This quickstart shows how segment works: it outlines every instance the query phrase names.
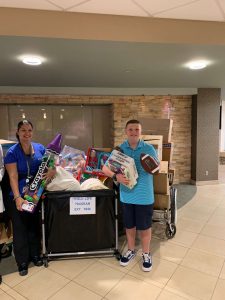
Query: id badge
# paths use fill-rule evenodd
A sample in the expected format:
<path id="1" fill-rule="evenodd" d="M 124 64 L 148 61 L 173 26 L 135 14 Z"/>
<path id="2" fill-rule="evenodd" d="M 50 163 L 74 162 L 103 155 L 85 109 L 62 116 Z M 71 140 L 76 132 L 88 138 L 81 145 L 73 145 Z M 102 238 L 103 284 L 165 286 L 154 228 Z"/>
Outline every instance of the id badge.
<path id="1" fill-rule="evenodd" d="M 22 193 L 25 194 L 27 193 L 29 187 L 30 186 L 26 185 L 23 187 Z"/>
<path id="2" fill-rule="evenodd" d="M 26 183 L 26 184 L 23 188 L 23 192 L 22 190 L 23 194 L 27 194 L 25 193 L 27 192 L 29 188 L 29 184 L 31 180 L 32 177 L 30 176 L 31 177 L 27 177 L 25 181 Z"/>

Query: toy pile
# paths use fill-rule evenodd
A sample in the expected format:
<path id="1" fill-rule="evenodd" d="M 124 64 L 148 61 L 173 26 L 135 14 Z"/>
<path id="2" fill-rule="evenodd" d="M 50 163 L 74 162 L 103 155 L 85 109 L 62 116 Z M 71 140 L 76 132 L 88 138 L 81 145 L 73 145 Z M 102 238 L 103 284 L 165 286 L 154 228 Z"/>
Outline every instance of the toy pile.
<path id="1" fill-rule="evenodd" d="M 86 156 L 84 151 L 65 145 L 61 151 L 62 135 L 58 133 L 51 143 L 48 144 L 46 151 L 41 164 L 35 177 L 29 186 L 24 197 L 29 203 L 23 205 L 23 210 L 25 210 L 32 213 L 35 209 L 39 200 L 42 196 L 44 190 L 51 191 L 65 191 L 94 190 L 112 188 L 113 186 L 113 180 L 109 178 L 102 172 L 102 168 L 106 162 L 108 162 L 108 166 L 113 169 L 117 168 L 116 173 L 121 172 L 125 174 L 130 181 L 129 188 L 131 188 L 136 184 L 137 174 L 134 162 L 131 162 L 132 158 L 127 157 L 122 153 L 116 150 L 112 150 L 109 148 L 89 148 Z M 43 174 L 47 172 L 48 168 L 56 168 L 56 173 L 54 177 L 50 182 L 43 179 Z"/>

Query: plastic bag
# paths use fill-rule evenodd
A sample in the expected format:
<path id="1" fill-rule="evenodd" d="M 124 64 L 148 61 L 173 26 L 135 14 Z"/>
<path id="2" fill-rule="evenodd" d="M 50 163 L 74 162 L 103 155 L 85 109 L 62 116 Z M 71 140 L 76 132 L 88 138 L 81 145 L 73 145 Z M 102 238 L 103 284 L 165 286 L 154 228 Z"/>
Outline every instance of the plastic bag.
<path id="1" fill-rule="evenodd" d="M 82 169 L 85 164 L 85 152 L 81 150 L 76 149 L 69 146 L 65 145 L 59 156 L 59 161 L 58 159 L 57 165 L 61 166 L 63 168 L 67 171 L 71 173 L 75 178 L 79 178 L 80 174 L 82 171 Z"/>
<path id="2" fill-rule="evenodd" d="M 80 183 L 74 177 L 74 176 L 63 168 L 59 166 L 57 166 L 56 169 L 56 174 L 53 180 L 46 186 L 46 190 L 49 191 L 59 191 L 66 190 L 75 191 L 80 190 Z"/>

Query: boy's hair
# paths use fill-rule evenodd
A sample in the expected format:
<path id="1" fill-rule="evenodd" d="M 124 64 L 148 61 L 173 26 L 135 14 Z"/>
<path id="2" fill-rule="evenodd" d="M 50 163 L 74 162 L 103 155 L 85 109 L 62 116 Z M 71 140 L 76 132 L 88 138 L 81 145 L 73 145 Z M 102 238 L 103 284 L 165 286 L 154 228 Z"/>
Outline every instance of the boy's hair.
<path id="1" fill-rule="evenodd" d="M 126 127 L 130 124 L 140 124 L 141 126 L 141 122 L 135 119 L 130 119 L 132 120 L 127 121 L 125 128 L 128 128 Z"/>

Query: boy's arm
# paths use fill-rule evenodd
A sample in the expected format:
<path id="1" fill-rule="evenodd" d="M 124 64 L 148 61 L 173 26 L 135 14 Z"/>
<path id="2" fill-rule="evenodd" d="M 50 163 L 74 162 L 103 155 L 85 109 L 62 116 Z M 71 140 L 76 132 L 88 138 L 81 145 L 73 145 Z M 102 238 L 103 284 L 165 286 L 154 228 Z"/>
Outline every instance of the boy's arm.
<path id="1" fill-rule="evenodd" d="M 104 165 L 102 169 L 102 170 L 106 176 L 107 176 L 113 179 L 113 180 L 125 185 L 129 184 L 129 180 L 125 177 L 126 176 L 120 173 L 117 174 L 113 172 L 105 165 Z"/>
<path id="2" fill-rule="evenodd" d="M 114 174 L 116 177 L 116 174 L 110 170 L 110 168 L 105 165 L 102 167 L 102 169 L 103 173 L 107 176 L 114 179 L 113 176 L 114 178 Z"/>

